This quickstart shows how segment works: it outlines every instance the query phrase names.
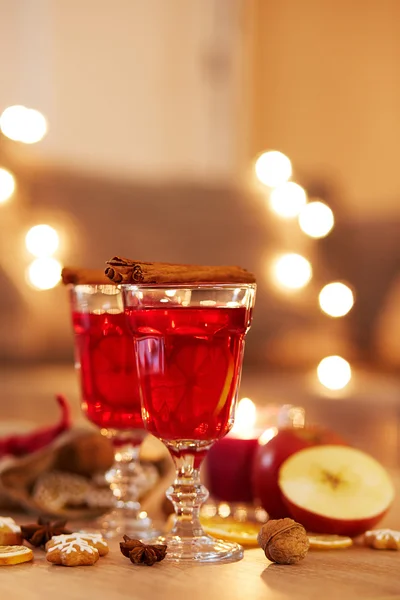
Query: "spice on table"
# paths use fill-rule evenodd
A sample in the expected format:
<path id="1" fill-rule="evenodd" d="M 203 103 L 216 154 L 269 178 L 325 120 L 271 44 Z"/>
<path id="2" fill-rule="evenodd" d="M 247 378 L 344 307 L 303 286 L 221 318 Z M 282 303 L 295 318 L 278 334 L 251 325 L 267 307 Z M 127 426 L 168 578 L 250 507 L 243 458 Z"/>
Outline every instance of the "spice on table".
<path id="1" fill-rule="evenodd" d="M 32 561 L 33 559 L 33 552 L 28 548 L 24 546 L 14 545 L 6 545 L 4 546 L 0 546 L 0 566 L 18 565 L 19 564 Z"/>
<path id="2" fill-rule="evenodd" d="M 33 546 L 44 548 L 47 542 L 54 536 L 72 533 L 65 528 L 66 522 L 65 520 L 60 520 L 52 522 L 46 518 L 40 517 L 38 520 L 37 524 L 22 525 L 21 530 L 23 538 Z"/>
<path id="3" fill-rule="evenodd" d="M 350 547 L 354 544 L 351 538 L 347 536 L 342 536 L 331 534 L 308 534 L 308 537 L 310 545 L 310 550 L 320 550 L 345 549 Z"/>
<path id="4" fill-rule="evenodd" d="M 133 564 L 144 564 L 151 567 L 155 562 L 160 562 L 166 557 L 167 545 L 147 545 L 136 539 L 132 539 L 125 535 L 124 538 L 124 542 L 120 542 L 120 549 L 122 554 L 130 559 Z"/>
<path id="5" fill-rule="evenodd" d="M 299 562 L 306 557 L 309 547 L 309 540 L 306 531 L 302 525 L 289 518 L 270 520 L 263 525 L 258 535 L 258 542 L 260 546 L 264 551 L 267 558 L 271 561 L 280 564 L 294 564 Z"/>

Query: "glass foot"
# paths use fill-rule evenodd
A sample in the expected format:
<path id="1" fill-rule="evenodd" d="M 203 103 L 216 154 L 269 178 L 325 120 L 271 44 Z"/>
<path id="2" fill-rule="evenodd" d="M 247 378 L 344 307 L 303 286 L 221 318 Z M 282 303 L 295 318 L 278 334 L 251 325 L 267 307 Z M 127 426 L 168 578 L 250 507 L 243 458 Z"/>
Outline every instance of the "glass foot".
<path id="1" fill-rule="evenodd" d="M 127 535 L 132 538 L 138 539 L 144 542 L 157 536 L 160 532 L 155 529 L 151 520 L 144 511 L 130 518 L 125 510 L 123 515 L 118 509 L 101 517 L 98 521 L 98 526 L 106 539 L 111 539 Z"/>
<path id="2" fill-rule="evenodd" d="M 224 563 L 240 561 L 243 557 L 243 549 L 239 544 L 227 542 L 205 535 L 184 538 L 178 536 L 166 535 L 153 538 L 147 543 L 154 544 L 165 544 L 168 546 L 165 560 L 172 562 L 216 563 Z"/>

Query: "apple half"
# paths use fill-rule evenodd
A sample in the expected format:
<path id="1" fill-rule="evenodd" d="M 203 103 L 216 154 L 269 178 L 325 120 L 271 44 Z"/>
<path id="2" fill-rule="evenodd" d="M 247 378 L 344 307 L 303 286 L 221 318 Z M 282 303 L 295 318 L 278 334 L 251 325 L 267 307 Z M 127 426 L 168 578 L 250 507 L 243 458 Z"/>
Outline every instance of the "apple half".
<path id="1" fill-rule="evenodd" d="M 329 445 L 322 445 L 301 450 L 287 459 L 282 465 L 279 472 L 279 486 L 283 499 L 292 517 L 306 528 L 310 532 L 343 535 L 355 537 L 374 527 L 386 513 L 394 498 L 394 487 L 384 467 L 372 457 L 360 450 L 345 446 Z"/>

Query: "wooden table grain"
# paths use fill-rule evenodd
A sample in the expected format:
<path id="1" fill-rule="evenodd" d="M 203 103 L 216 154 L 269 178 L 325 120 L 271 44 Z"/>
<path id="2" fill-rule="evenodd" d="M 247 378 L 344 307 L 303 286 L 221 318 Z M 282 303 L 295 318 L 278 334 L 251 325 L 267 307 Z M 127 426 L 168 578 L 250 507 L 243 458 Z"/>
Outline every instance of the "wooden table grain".
<path id="1" fill-rule="evenodd" d="M 36 549 L 34 563 L 0 568 L 0 597 L 15 600 L 41 600 L 54 598 L 58 600 L 108 599 L 163 600 L 203 599 L 210 600 L 233 599 L 269 600 L 300 599 L 347 600 L 370 598 L 381 600 L 400 597 L 400 552 L 376 551 L 361 546 L 345 550 L 311 551 L 299 565 L 287 566 L 272 564 L 266 559 L 261 549 L 246 550 L 243 561 L 222 565 L 185 565 L 162 562 L 150 567 L 133 565 L 119 553 L 117 542 L 113 542 L 108 556 L 100 559 L 94 566 L 69 568 L 48 564 L 42 551 Z"/>

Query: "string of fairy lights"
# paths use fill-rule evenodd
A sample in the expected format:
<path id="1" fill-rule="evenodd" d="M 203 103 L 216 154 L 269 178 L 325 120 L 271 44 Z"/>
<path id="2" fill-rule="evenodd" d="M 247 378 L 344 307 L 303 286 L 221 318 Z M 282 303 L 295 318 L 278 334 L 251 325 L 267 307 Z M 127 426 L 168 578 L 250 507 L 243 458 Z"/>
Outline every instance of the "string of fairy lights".
<path id="1" fill-rule="evenodd" d="M 48 224 L 40 223 L 32 226 L 26 231 L 25 240 L 26 250 L 32 258 L 26 266 L 26 279 L 28 284 L 36 290 L 47 290 L 56 286 L 60 280 L 62 264 L 53 256 L 59 248 L 59 236 L 55 228 Z M 48 128 L 46 118 L 37 110 L 19 105 L 14 105 L 5 109 L 0 116 L 0 130 L 2 135 L 17 144 L 35 144 L 41 141 L 46 134 Z M 8 169 L 0 165 L 0 206 L 4 205 L 13 199 L 17 188 L 17 177 Z"/>
<path id="2" fill-rule="evenodd" d="M 263 153 L 256 159 L 254 167 L 256 176 L 263 189 L 268 209 L 280 218 L 287 221 L 296 221 L 299 229 L 304 235 L 314 239 L 320 239 L 330 234 L 335 224 L 333 211 L 325 202 L 318 198 L 308 198 L 306 190 L 294 180 L 291 160 L 281 152 L 272 150 Z M 53 226 L 47 223 L 37 223 L 28 228 L 25 235 L 25 247 L 31 258 L 26 266 L 26 279 L 28 284 L 36 290 L 47 290 L 56 286 L 60 280 L 62 266 L 56 255 L 60 248 L 59 234 Z M 38 110 L 18 105 L 5 108 L 0 117 L 0 133 L 6 138 L 17 144 L 34 144 L 40 142 L 46 134 L 48 128 L 46 119 Z M 275 257 L 271 264 L 271 276 L 276 286 L 282 290 L 296 292 L 306 287 L 313 278 L 313 270 L 310 260 L 297 252 L 286 252 Z M 354 295 L 350 286 L 340 281 L 332 281 L 321 288 L 318 299 L 321 311 L 332 318 L 344 317 L 354 306 Z M 323 357 L 317 367 L 317 377 L 321 384 L 331 390 L 341 390 L 350 382 L 352 374 L 349 362 L 339 355 Z M 11 171 L 0 163 L 0 208 L 13 199 L 17 186 L 17 178 Z"/>
<path id="3" fill-rule="evenodd" d="M 293 173 L 291 161 L 286 155 L 278 151 L 272 150 L 260 154 L 254 163 L 255 174 L 263 189 L 268 209 L 284 220 L 296 220 L 300 231 L 309 238 L 318 239 L 326 237 L 332 230 L 335 224 L 333 211 L 325 202 L 318 198 L 308 198 L 306 190 L 292 179 Z M 271 275 L 274 282 L 280 290 L 297 291 L 306 287 L 312 279 L 313 271 L 311 261 L 301 254 L 289 252 L 281 254 L 273 259 L 271 266 Z M 322 287 L 318 295 L 319 306 L 322 312 L 332 318 L 341 318 L 348 314 L 354 304 L 354 295 L 350 286 L 340 281 L 332 281 Z M 342 390 L 349 384 L 352 374 L 350 363 L 339 355 L 325 356 L 317 366 L 316 371 L 319 382 L 328 390 Z"/>

